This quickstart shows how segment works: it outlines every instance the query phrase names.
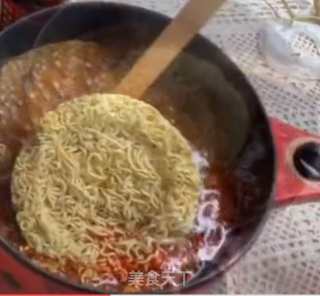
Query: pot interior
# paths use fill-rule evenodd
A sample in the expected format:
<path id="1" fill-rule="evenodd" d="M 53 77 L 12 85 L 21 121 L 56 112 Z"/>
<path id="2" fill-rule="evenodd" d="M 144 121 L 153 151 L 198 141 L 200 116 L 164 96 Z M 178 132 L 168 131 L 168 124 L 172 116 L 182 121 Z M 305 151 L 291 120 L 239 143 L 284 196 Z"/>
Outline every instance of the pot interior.
<path id="1" fill-rule="evenodd" d="M 187 286 L 191 287 L 213 277 L 222 272 L 242 254 L 257 233 L 267 211 L 271 195 L 274 178 L 275 159 L 272 138 L 266 116 L 257 96 L 245 77 L 241 72 L 219 48 L 201 36 L 197 36 L 193 41 L 147 92 L 143 99 L 155 107 L 178 128 L 191 144 L 194 150 L 204 155 L 209 164 L 207 171 L 216 178 L 221 190 L 220 205 L 220 218 L 222 223 L 230 228 L 227 237 L 217 252 L 213 260 L 205 263 L 200 273 Z M 52 43 L 74 39 L 78 39 L 95 41 L 103 45 L 110 60 L 115 78 L 119 83 L 137 59 L 159 34 L 169 22 L 168 18 L 159 14 L 139 8 L 116 4 L 95 2 L 68 5 L 43 11 L 19 22 L 5 31 L 0 37 L 0 60 L 2 64 L 15 56 L 37 47 Z M 11 206 L 9 184 L 1 184 L 0 223 L 0 232 L 1 240 L 8 241 L 13 249 L 17 249 L 21 239 L 15 221 L 15 214 Z M 17 42 L 17 36 L 23 36 L 23 42 Z"/>

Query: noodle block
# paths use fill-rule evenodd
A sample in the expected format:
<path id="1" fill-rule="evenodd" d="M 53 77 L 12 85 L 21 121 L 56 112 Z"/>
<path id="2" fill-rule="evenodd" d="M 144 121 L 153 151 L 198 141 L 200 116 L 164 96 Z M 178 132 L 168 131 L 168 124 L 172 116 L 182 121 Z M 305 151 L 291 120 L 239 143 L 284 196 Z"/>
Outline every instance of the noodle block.
<path id="1" fill-rule="evenodd" d="M 77 98 L 61 104 L 55 109 L 49 112 L 41 119 L 39 130 L 32 142 L 25 144 L 16 160 L 12 180 L 12 198 L 17 214 L 17 221 L 28 244 L 37 252 L 51 256 L 70 258 L 86 264 L 94 264 L 98 259 L 116 254 L 123 254 L 142 261 L 153 252 L 155 246 L 164 246 L 185 237 L 192 232 L 196 216 L 201 186 L 200 175 L 192 157 L 191 147 L 181 133 L 152 106 L 142 101 L 118 94 L 95 94 Z"/>

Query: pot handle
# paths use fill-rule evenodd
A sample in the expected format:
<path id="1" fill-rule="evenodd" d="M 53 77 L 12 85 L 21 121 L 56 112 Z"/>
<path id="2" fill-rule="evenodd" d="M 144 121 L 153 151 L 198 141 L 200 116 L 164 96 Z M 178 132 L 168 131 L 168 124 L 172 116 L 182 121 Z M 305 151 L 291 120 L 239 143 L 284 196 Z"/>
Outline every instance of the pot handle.
<path id="1" fill-rule="evenodd" d="M 270 121 L 275 143 L 278 161 L 278 165 L 277 172 L 278 172 L 275 195 L 276 197 L 276 203 L 281 204 L 291 202 L 303 202 L 320 197 L 320 136 L 314 135 L 293 127 L 275 118 L 270 118 Z"/>

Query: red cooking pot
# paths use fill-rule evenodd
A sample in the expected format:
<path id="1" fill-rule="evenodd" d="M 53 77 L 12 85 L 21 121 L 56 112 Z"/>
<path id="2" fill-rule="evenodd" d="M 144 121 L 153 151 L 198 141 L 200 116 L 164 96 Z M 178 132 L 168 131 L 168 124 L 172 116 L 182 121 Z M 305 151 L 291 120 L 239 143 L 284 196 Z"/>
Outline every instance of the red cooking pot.
<path id="1" fill-rule="evenodd" d="M 176 125 L 190 142 L 201 151 L 205 151 L 214 172 L 218 172 L 218 182 L 223 185 L 220 202 L 222 218 L 233 226 L 213 259 L 204 263 L 200 272 L 183 288 L 183 292 L 205 292 L 215 279 L 224 272 L 246 252 L 259 234 L 271 207 L 295 201 L 306 201 L 319 195 L 320 191 L 320 138 L 294 128 L 274 118 L 268 118 L 255 92 L 239 69 L 213 43 L 198 35 L 168 70 L 159 79 L 146 94 L 146 98 L 166 116 L 175 118 Z M 120 67 L 124 57 L 133 56 L 129 63 L 133 64 L 137 57 L 136 52 L 141 52 L 149 46 L 170 21 L 167 17 L 141 8 L 101 2 L 82 2 L 53 8 L 36 13 L 21 20 L 1 33 L 0 38 L 0 60 L 2 64 L 11 58 L 41 45 L 76 38 L 91 40 L 110 45 L 116 57 L 115 62 Z M 14 243 L 5 218 L 0 220 L 0 293 L 46 293 L 50 292 L 61 293 L 98 292 L 102 291 L 73 282 L 68 279 L 46 272 L 21 253 Z M 11 216 L 10 200 L 2 196 L 1 204 L 8 204 L 6 212 L 0 212 L 0 216 Z"/>

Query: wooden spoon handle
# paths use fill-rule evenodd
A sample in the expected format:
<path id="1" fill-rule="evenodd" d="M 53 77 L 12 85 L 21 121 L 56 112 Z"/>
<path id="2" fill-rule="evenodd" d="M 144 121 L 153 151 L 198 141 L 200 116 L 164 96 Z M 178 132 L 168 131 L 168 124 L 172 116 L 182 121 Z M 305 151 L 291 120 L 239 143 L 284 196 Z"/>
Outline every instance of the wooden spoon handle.
<path id="1" fill-rule="evenodd" d="M 116 88 L 116 92 L 130 95 L 136 98 L 140 98 L 144 93 L 155 81 L 169 65 L 207 22 L 213 14 L 226 0 L 204 0 L 198 1 L 194 0 L 190 0 L 177 16 L 146 51 L 144 55 L 141 57 Z"/>

